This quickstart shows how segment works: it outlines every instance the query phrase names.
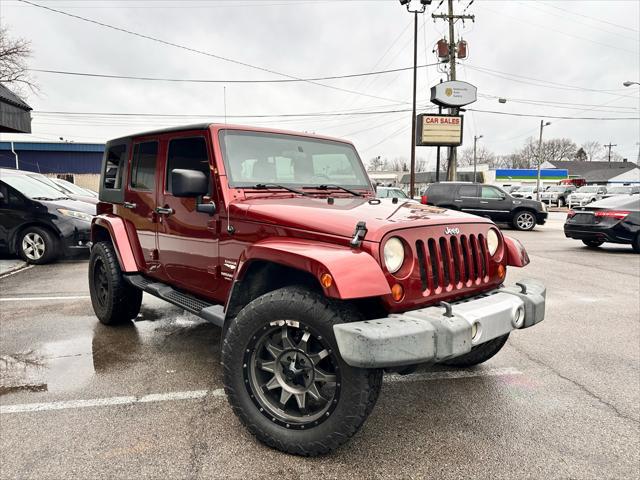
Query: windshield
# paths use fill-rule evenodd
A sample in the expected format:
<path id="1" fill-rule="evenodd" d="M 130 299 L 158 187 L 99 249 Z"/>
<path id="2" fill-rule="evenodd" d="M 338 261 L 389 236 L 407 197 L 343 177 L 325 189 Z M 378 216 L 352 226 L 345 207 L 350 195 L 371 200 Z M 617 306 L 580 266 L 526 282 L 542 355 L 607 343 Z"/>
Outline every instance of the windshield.
<path id="1" fill-rule="evenodd" d="M 408 198 L 407 194 L 403 191 L 399 189 L 378 187 L 377 192 L 377 198 Z"/>
<path id="2" fill-rule="evenodd" d="M 76 195 L 85 196 L 93 196 L 92 193 L 70 182 L 60 179 L 53 179 L 52 181 L 58 185 L 62 188 Z"/>
<path id="3" fill-rule="evenodd" d="M 518 189 L 518 192 L 533 192 L 535 187 L 531 186 L 523 186 Z"/>
<path id="4" fill-rule="evenodd" d="M 226 171 L 231 187 L 252 187 L 259 184 L 276 184 L 297 187 L 318 187 L 322 185 L 334 185 L 371 190 L 371 185 L 360 160 L 353 146 L 340 142 L 310 138 L 292 135 L 231 130 L 221 130 L 219 136 Z"/>
<path id="5" fill-rule="evenodd" d="M 582 193 L 593 193 L 597 192 L 597 188 L 599 187 L 591 186 L 583 186 L 578 189 L 577 192 Z"/>
<path id="6" fill-rule="evenodd" d="M 553 186 L 547 189 L 548 192 L 564 192 L 567 188 L 568 187 L 562 186 Z"/>
<path id="7" fill-rule="evenodd" d="M 632 193 L 632 189 L 629 185 L 629 187 L 620 186 L 622 187 L 613 187 L 608 189 L 606 193 L 613 194 L 630 194 Z"/>
<path id="8" fill-rule="evenodd" d="M 1 177 L 3 181 L 27 197 L 33 199 L 56 199 L 67 198 L 61 191 L 50 186 L 46 183 L 33 179 L 26 175 L 9 175 Z"/>

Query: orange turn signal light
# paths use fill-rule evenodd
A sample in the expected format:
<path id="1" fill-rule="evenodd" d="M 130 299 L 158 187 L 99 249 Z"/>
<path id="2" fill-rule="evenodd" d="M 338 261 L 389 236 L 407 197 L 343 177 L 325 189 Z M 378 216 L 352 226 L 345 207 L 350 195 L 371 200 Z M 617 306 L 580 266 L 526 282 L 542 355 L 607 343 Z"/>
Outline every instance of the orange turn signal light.
<path id="1" fill-rule="evenodd" d="M 321 275 L 320 280 L 321 283 L 324 288 L 330 288 L 333 283 L 333 279 L 331 275 L 327 273 L 325 273 Z"/>
<path id="2" fill-rule="evenodd" d="M 506 268 L 503 266 L 505 265 L 500 264 L 498 267 L 498 275 L 500 279 L 504 279 L 506 275 Z"/>
<path id="3" fill-rule="evenodd" d="M 397 302 L 401 301 L 403 299 L 404 295 L 404 290 L 401 284 L 394 284 L 391 289 L 392 298 Z"/>

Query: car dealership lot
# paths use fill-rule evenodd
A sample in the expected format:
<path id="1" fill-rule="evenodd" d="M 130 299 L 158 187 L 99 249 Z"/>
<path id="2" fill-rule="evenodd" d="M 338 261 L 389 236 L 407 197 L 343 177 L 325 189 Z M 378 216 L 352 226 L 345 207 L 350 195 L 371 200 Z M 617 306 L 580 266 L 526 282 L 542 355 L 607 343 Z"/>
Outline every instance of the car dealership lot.
<path id="1" fill-rule="evenodd" d="M 525 270 L 509 269 L 510 282 L 526 276 L 544 278 L 548 289 L 547 317 L 534 331 L 514 332 L 506 346 L 494 359 L 475 369 L 425 368 L 412 377 L 387 376 L 376 408 L 361 432 L 348 444 L 329 456 L 305 459 L 271 450 L 252 438 L 233 415 L 224 398 L 219 360 L 220 330 L 181 310 L 145 295 L 141 315 L 135 325 L 107 328 L 96 321 L 88 296 L 86 261 L 71 261 L 25 269 L 0 280 L 0 478 L 145 478 L 362 476 L 367 477 L 521 477 L 628 478 L 640 475 L 640 323 L 640 258 L 627 246 L 606 245 L 599 250 L 589 250 L 577 241 L 565 239 L 562 230 L 564 215 L 552 212 L 548 224 L 531 232 L 507 231 L 525 244 L 533 262 Z"/>

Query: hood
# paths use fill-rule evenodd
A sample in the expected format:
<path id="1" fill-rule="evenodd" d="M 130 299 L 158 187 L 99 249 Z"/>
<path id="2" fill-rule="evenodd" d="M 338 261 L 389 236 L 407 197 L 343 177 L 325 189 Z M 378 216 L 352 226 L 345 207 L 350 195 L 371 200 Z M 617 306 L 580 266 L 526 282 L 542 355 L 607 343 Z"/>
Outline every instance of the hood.
<path id="1" fill-rule="evenodd" d="M 262 223 L 266 223 L 342 237 L 353 237 L 357 222 L 365 221 L 368 232 L 365 240 L 379 242 L 387 232 L 399 229 L 447 224 L 478 223 L 491 223 L 490 220 L 461 212 L 421 204 L 411 200 L 400 200 L 394 203 L 392 199 L 373 199 L 356 197 L 344 198 L 333 197 L 333 204 L 325 197 L 274 197 L 269 198 L 253 198 L 232 203 L 232 216 L 242 216 L 247 220 Z"/>

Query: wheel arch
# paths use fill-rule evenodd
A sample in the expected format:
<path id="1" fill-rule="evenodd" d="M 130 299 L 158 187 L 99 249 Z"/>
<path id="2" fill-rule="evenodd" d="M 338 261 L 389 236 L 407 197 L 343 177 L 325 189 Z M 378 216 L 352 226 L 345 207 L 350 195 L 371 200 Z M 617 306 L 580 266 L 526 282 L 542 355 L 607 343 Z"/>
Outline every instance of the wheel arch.
<path id="1" fill-rule="evenodd" d="M 91 240 L 94 244 L 101 241 L 110 241 L 114 248 L 122 272 L 131 273 L 139 271 L 140 269 L 136 260 L 136 256 L 129 240 L 123 220 L 117 216 L 109 215 L 101 215 L 93 218 L 91 229 Z"/>
<path id="2" fill-rule="evenodd" d="M 10 253 L 14 254 L 18 252 L 19 248 L 18 243 L 22 233 L 27 229 L 31 227 L 36 227 L 44 229 L 52 233 L 58 241 L 61 237 L 60 232 L 52 225 L 45 223 L 37 221 L 30 221 L 23 224 L 16 228 L 11 239 L 9 243 L 10 249 Z"/>

